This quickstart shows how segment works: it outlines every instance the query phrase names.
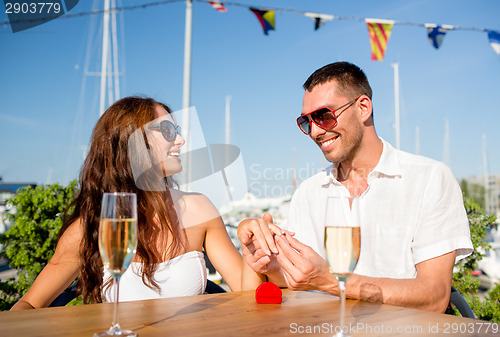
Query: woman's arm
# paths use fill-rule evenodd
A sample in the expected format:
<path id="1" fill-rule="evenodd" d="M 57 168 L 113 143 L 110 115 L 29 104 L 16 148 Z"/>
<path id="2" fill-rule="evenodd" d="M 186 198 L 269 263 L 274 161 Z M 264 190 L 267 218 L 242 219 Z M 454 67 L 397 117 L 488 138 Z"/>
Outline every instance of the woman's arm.
<path id="1" fill-rule="evenodd" d="M 204 245 L 208 257 L 215 268 L 233 291 L 241 291 L 242 273 L 242 258 L 238 251 L 229 237 L 226 229 L 220 216 L 207 222 L 206 233 Z"/>
<path id="2" fill-rule="evenodd" d="M 246 260 L 243 256 L 242 263 L 243 264 L 242 279 L 241 290 L 245 291 L 246 290 L 254 290 L 261 284 L 267 281 L 269 281 L 268 280 L 265 274 L 258 273 L 253 270 L 252 269 L 246 262 Z"/>
<path id="3" fill-rule="evenodd" d="M 176 210 L 181 226 L 185 229 L 188 236 L 189 246 L 190 250 L 197 250 L 203 247 L 208 257 L 212 264 L 233 291 L 241 291 L 242 266 L 242 258 L 229 236 L 218 211 L 209 199 L 202 194 L 196 193 L 189 193 L 173 190 L 171 192 Z"/>
<path id="4" fill-rule="evenodd" d="M 79 249 L 82 236 L 82 228 L 79 220 L 76 220 L 66 231 L 59 240 L 54 254 L 50 261 L 40 273 L 31 287 L 28 291 L 10 310 L 22 310 L 46 307 L 50 305 L 54 299 L 68 287 L 75 279 L 78 275 L 79 269 L 80 254 Z"/>
<path id="5" fill-rule="evenodd" d="M 238 251 L 229 237 L 227 231 L 218 211 L 212 203 L 206 196 L 196 193 L 184 194 L 178 201 L 177 211 L 182 224 L 187 231 L 192 233 L 192 238 L 199 237 L 191 242 L 193 243 L 200 239 L 209 259 L 215 268 L 233 291 L 241 291 L 242 263 L 242 258 Z M 191 249 L 197 249 L 201 248 L 191 246 Z"/>

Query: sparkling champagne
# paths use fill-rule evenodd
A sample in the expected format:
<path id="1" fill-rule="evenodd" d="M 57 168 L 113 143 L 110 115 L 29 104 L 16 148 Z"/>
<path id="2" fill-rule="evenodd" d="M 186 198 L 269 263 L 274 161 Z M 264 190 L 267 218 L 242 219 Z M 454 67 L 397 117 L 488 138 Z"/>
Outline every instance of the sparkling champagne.
<path id="1" fill-rule="evenodd" d="M 136 219 L 103 219 L 100 221 L 99 246 L 100 253 L 104 264 L 111 274 L 115 276 L 120 276 L 129 266 L 134 256 L 137 244 Z"/>
<path id="2" fill-rule="evenodd" d="M 331 271 L 337 279 L 345 281 L 347 280 L 354 270 L 358 261 L 360 253 L 360 227 L 347 227 L 327 226 L 325 229 L 325 246 L 327 258 Z"/>

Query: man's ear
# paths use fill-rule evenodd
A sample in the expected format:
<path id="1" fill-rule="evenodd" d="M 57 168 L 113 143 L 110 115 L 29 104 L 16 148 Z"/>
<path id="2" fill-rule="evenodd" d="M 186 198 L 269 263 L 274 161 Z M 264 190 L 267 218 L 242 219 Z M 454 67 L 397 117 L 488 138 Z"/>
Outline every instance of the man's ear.
<path id="1" fill-rule="evenodd" d="M 358 103 L 360 111 L 361 120 L 364 124 L 365 123 L 371 119 L 373 111 L 372 103 L 371 99 L 367 96 L 363 95 L 358 99 Z"/>

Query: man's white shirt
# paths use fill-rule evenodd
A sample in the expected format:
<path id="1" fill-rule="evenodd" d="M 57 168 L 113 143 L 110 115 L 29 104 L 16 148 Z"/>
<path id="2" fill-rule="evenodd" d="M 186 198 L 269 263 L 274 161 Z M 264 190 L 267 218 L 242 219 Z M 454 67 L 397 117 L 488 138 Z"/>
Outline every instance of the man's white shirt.
<path id="1" fill-rule="evenodd" d="M 467 215 L 464 207 L 462 193 L 457 181 L 449 168 L 441 162 L 397 150 L 383 140 L 383 152 L 377 165 L 368 175 L 368 187 L 360 197 L 361 221 L 361 254 L 354 273 L 371 277 L 410 278 L 416 277 L 416 264 L 456 250 L 456 260 L 466 257 L 473 251 Z M 296 233 L 295 238 L 311 247 L 325 258 L 324 242 L 325 210 L 327 196 L 336 195 L 349 195 L 349 191 L 336 178 L 338 165 L 334 163 L 325 170 L 304 181 L 294 194 L 290 205 L 286 228 Z"/>

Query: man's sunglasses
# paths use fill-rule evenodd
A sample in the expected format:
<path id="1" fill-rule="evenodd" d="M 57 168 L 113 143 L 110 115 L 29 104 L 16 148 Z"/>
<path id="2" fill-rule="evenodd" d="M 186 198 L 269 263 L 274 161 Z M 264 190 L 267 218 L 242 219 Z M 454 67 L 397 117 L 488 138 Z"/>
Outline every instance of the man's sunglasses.
<path id="1" fill-rule="evenodd" d="M 169 142 L 173 141 L 176 137 L 176 136 L 181 134 L 181 130 L 180 126 L 176 125 L 175 125 L 171 122 L 167 120 L 164 120 L 159 123 L 153 125 L 149 127 L 149 129 L 154 130 L 159 130 L 162 134 L 165 140 Z"/>
<path id="2" fill-rule="evenodd" d="M 315 125 L 323 129 L 329 129 L 334 128 L 337 124 L 337 118 L 354 103 L 362 96 L 360 96 L 336 109 L 337 110 L 333 110 L 327 107 L 324 107 L 303 115 L 297 118 L 297 124 L 303 133 L 310 136 L 311 128 L 311 122 L 314 122 Z M 339 112 L 337 116 L 335 116 L 335 112 L 340 110 L 345 107 L 347 108 Z"/>

